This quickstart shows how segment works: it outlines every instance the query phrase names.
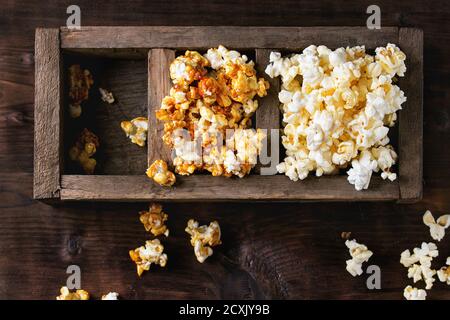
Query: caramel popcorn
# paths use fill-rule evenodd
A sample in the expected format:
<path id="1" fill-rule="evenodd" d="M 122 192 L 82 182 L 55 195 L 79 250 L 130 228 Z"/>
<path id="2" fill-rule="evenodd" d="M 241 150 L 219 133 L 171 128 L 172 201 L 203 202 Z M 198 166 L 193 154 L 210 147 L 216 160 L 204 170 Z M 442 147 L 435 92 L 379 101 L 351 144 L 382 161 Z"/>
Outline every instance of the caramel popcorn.
<path id="1" fill-rule="evenodd" d="M 213 254 L 213 250 L 211 247 L 221 244 L 221 232 L 220 227 L 217 221 L 211 222 L 209 226 L 205 225 L 199 226 L 198 222 L 192 219 L 190 219 L 187 224 L 185 231 L 191 235 L 191 244 L 194 248 L 194 252 L 198 261 L 202 263 L 210 256 Z"/>
<path id="2" fill-rule="evenodd" d="M 270 84 L 262 78 L 257 79 L 254 63 L 245 56 L 236 51 L 231 51 L 222 46 L 216 49 L 209 49 L 204 56 L 194 51 L 188 51 L 183 55 L 176 58 L 170 66 L 170 75 L 174 85 L 171 89 L 169 95 L 163 98 L 160 109 L 156 113 L 157 119 L 164 122 L 164 134 L 162 138 L 165 144 L 175 151 L 173 164 L 177 173 L 183 175 L 189 175 L 197 171 L 205 170 L 216 176 L 228 176 L 236 175 L 240 177 L 247 175 L 254 166 L 265 136 L 260 130 L 250 130 L 251 118 L 258 107 L 258 102 L 254 96 L 264 97 Z"/>
<path id="3" fill-rule="evenodd" d="M 164 223 L 168 219 L 168 215 L 162 211 L 162 207 L 160 204 L 152 203 L 150 206 L 149 211 L 143 211 L 139 212 L 140 216 L 140 221 L 144 226 L 146 231 L 150 231 L 154 236 L 158 236 L 163 234 L 167 237 L 169 234 L 169 230 Z"/>
<path id="4" fill-rule="evenodd" d="M 70 292 L 70 290 L 65 286 L 60 289 L 60 295 L 56 297 L 56 300 L 89 300 L 90 297 L 88 292 L 84 290 L 79 289 L 74 292 Z"/>
<path id="5" fill-rule="evenodd" d="M 148 177 L 154 180 L 154 181 L 162 186 L 169 187 L 173 185 L 176 181 L 176 178 L 174 174 L 170 171 L 169 170 L 166 162 L 162 160 L 157 160 L 152 163 L 152 165 L 147 169 L 146 173 Z"/>
<path id="6" fill-rule="evenodd" d="M 148 119 L 144 117 L 138 117 L 129 121 L 121 121 L 121 129 L 125 132 L 126 136 L 130 138 L 131 142 L 141 147 L 145 146 L 146 141 L 147 137 L 148 123 Z"/>
<path id="7" fill-rule="evenodd" d="M 310 46 L 304 49 L 302 53 L 284 57 L 278 52 L 271 52 L 270 62 L 265 71 L 272 78 L 281 77 L 282 89 L 279 93 L 279 100 L 282 104 L 284 129 L 282 143 L 286 150 L 286 158 L 277 167 L 278 172 L 283 173 L 294 181 L 305 179 L 313 171 L 318 176 L 336 174 L 342 169 L 351 168 L 347 171 L 349 183 L 353 184 L 357 191 L 367 189 L 373 172 L 380 172 L 383 179 L 394 180 L 398 177 L 391 169 L 396 162 L 397 155 L 392 147 L 388 136 L 389 128 L 394 126 L 398 112 L 406 100 L 404 93 L 396 84 L 396 76 L 403 77 L 406 70 L 404 53 L 393 44 L 377 48 L 374 56 L 366 53 L 364 45 L 331 50 L 325 46 Z"/>
<path id="8" fill-rule="evenodd" d="M 102 101 L 107 102 L 109 104 L 113 104 L 115 100 L 113 94 L 107 90 L 102 88 L 99 88 L 99 93 L 100 91 Z"/>
<path id="9" fill-rule="evenodd" d="M 81 116 L 81 103 L 89 98 L 89 90 L 93 84 L 93 80 L 90 71 L 86 69 L 84 70 L 81 69 L 80 65 L 73 65 L 69 67 L 69 99 L 70 97 L 69 105 L 69 109 L 71 117 L 75 118 Z"/>
<path id="10" fill-rule="evenodd" d="M 131 260 L 135 262 L 137 267 L 137 272 L 138 276 L 142 275 L 143 271 L 149 271 L 151 264 L 156 264 L 162 267 L 166 265 L 168 257 L 164 252 L 163 254 L 164 246 L 160 242 L 158 238 L 153 240 L 147 240 L 144 246 L 139 247 L 134 250 L 130 250 L 129 253 Z"/>
<path id="11" fill-rule="evenodd" d="M 118 300 L 119 294 L 115 292 L 109 292 L 108 294 L 104 295 L 103 294 L 101 300 Z"/>
<path id="12" fill-rule="evenodd" d="M 96 160 L 92 157 L 96 152 L 96 151 L 99 146 L 99 140 L 97 136 L 86 128 L 84 128 L 77 140 L 75 144 L 69 151 L 69 156 L 72 161 L 77 161 L 81 166 L 86 174 L 93 174 L 95 169 L 96 164 Z"/>

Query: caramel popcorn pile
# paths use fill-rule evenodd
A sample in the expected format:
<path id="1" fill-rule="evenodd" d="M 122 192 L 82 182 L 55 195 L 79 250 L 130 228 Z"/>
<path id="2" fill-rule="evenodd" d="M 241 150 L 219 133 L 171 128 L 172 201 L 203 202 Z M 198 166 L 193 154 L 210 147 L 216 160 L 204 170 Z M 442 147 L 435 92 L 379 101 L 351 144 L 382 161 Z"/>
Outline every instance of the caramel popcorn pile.
<path id="1" fill-rule="evenodd" d="M 216 246 L 221 244 L 221 232 L 220 227 L 217 221 L 211 222 L 209 226 L 205 225 L 199 226 L 198 222 L 192 219 L 190 219 L 187 224 L 185 231 L 191 235 L 191 244 L 194 248 L 194 252 L 198 261 L 202 263 L 210 256 L 213 254 L 213 249 L 210 247 Z"/>
<path id="2" fill-rule="evenodd" d="M 256 158 L 261 148 L 264 135 L 260 130 L 256 131 L 248 129 L 251 124 L 251 117 L 258 107 L 258 102 L 254 96 L 264 97 L 270 84 L 262 78 L 257 79 L 254 63 L 245 56 L 236 51 L 229 51 L 223 45 L 216 49 L 209 49 L 204 56 L 195 51 L 186 51 L 184 55 L 177 57 L 170 66 L 170 74 L 173 84 L 169 95 L 163 98 L 160 109 L 156 113 L 157 119 L 164 122 L 164 134 L 162 138 L 165 144 L 174 150 L 174 160 L 175 172 L 182 175 L 189 175 L 197 171 L 206 170 L 215 176 L 228 176 L 236 175 L 240 177 L 247 175 L 256 163 Z"/>
<path id="3" fill-rule="evenodd" d="M 56 300 L 89 300 L 90 296 L 88 292 L 84 290 L 77 290 L 74 292 L 70 292 L 70 290 L 65 286 L 60 289 L 60 295 L 56 297 Z"/>
<path id="4" fill-rule="evenodd" d="M 140 221 L 144 226 L 146 231 L 150 231 L 154 236 L 158 236 L 163 234 L 167 237 L 169 234 L 169 230 L 164 223 L 168 220 L 168 215 L 162 211 L 162 207 L 160 204 L 152 203 L 150 206 L 149 211 L 143 211 L 139 212 L 140 216 Z"/>
<path id="5" fill-rule="evenodd" d="M 89 90 L 94 82 L 90 71 L 86 69 L 82 70 L 80 65 L 71 65 L 69 68 L 69 96 L 70 100 L 69 105 L 70 116 L 73 118 L 76 118 L 80 116 L 82 112 L 81 105 L 82 102 L 88 99 L 89 95 Z"/>
<path id="6" fill-rule="evenodd" d="M 315 172 L 316 176 L 338 173 L 340 169 L 351 167 L 347 172 L 349 183 L 353 184 L 356 190 L 367 189 L 373 172 L 380 172 L 383 179 L 395 180 L 397 176 L 391 169 L 396 162 L 397 156 L 388 137 L 389 128 L 394 126 L 397 118 L 397 112 L 406 100 L 404 93 L 396 84 L 397 77 L 403 77 L 406 70 L 405 62 L 406 56 L 394 43 L 386 46 L 377 48 L 374 56 L 367 54 L 364 46 L 341 48 L 331 50 L 325 46 L 308 46 L 302 53 L 283 58 L 279 52 L 272 52 L 265 72 L 271 77 L 281 77 L 282 89 L 279 93 L 279 100 L 282 104 L 284 128 L 282 143 L 286 150 L 286 158 L 277 167 L 278 172 L 283 173 L 294 181 L 306 179 L 310 172 Z"/>
<path id="7" fill-rule="evenodd" d="M 86 174 L 93 174 L 95 169 L 96 164 L 96 160 L 92 157 L 96 152 L 96 151 L 99 146 L 99 140 L 97 136 L 86 128 L 84 128 L 77 140 L 76 144 L 69 150 L 69 156 L 72 161 L 77 161 L 81 166 Z"/>
<path id="8" fill-rule="evenodd" d="M 144 246 L 139 247 L 134 250 L 130 250 L 129 253 L 131 260 L 135 262 L 137 267 L 137 273 L 140 277 L 144 271 L 149 271 L 151 264 L 159 264 L 162 268 L 166 265 L 168 257 L 164 252 L 163 254 L 164 246 L 160 242 L 158 238 L 153 240 L 147 240 Z"/>
<path id="9" fill-rule="evenodd" d="M 152 165 L 146 170 L 146 175 L 162 186 L 169 187 L 173 185 L 176 181 L 176 178 L 174 174 L 170 171 L 166 162 L 162 160 L 157 160 L 152 163 Z"/>
<path id="10" fill-rule="evenodd" d="M 139 146 L 144 147 L 146 142 L 147 137 L 148 123 L 148 119 L 144 117 L 138 117 L 129 121 L 121 121 L 121 129 L 125 132 L 126 136 L 130 138 L 131 142 Z"/>

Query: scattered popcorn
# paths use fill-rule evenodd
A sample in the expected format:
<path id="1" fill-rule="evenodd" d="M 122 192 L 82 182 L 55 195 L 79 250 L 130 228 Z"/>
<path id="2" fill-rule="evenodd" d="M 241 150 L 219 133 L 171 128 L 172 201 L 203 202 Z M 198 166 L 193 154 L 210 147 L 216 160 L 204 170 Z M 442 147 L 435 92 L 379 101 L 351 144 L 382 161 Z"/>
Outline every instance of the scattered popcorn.
<path id="1" fill-rule="evenodd" d="M 430 228 L 430 233 L 432 238 L 437 241 L 441 241 L 442 239 L 445 235 L 445 229 L 449 227 L 450 225 L 450 215 L 443 215 L 438 218 L 436 222 L 432 214 L 428 209 L 423 216 L 423 220 L 424 224 Z"/>
<path id="2" fill-rule="evenodd" d="M 143 211 L 139 212 L 140 216 L 140 221 L 144 226 L 146 231 L 150 231 L 154 236 L 158 236 L 163 234 L 167 237 L 169 234 L 169 230 L 164 223 L 168 219 L 168 215 L 162 211 L 162 207 L 160 204 L 152 203 L 150 206 L 149 211 Z"/>
<path id="3" fill-rule="evenodd" d="M 142 147 L 145 146 L 146 141 L 147 137 L 148 123 L 148 119 L 143 117 L 138 117 L 129 121 L 121 121 L 121 129 L 125 132 L 126 136 L 130 138 L 131 142 L 138 145 Z"/>
<path id="4" fill-rule="evenodd" d="M 84 290 L 79 289 L 74 292 L 70 292 L 70 290 L 65 286 L 60 289 L 60 295 L 56 297 L 56 300 L 89 300 L 90 297 L 88 292 Z"/>
<path id="5" fill-rule="evenodd" d="M 213 254 L 213 250 L 211 247 L 221 244 L 221 232 L 220 227 L 217 221 L 211 222 L 209 226 L 205 225 L 199 226 L 198 222 L 192 219 L 190 219 L 187 224 L 185 231 L 191 235 L 191 244 L 194 248 L 194 252 L 198 261 L 202 263 L 210 256 Z"/>
<path id="6" fill-rule="evenodd" d="M 446 264 L 446 265 L 448 265 L 443 267 L 439 270 L 437 272 L 438 277 L 441 282 L 444 282 L 448 284 L 446 285 L 450 285 L 450 267 L 447 267 L 450 266 L 450 257 L 447 257 Z"/>
<path id="7" fill-rule="evenodd" d="M 431 263 L 433 259 L 438 256 L 438 252 L 437 247 L 434 243 L 427 243 L 423 242 L 420 248 L 413 248 L 413 254 L 408 250 L 403 251 L 401 254 L 400 262 L 404 267 L 408 268 L 408 278 L 412 278 L 414 283 L 423 280 L 426 284 L 426 288 L 427 290 L 431 289 L 435 280 L 434 276 L 437 270 L 431 269 Z"/>
<path id="8" fill-rule="evenodd" d="M 104 295 L 103 294 L 101 300 L 118 300 L 119 294 L 115 292 L 109 292 L 108 294 Z"/>
<path id="9" fill-rule="evenodd" d="M 96 151 L 99 146 L 99 140 L 97 136 L 86 128 L 84 128 L 77 140 L 75 144 L 69 151 L 69 156 L 72 161 L 77 161 L 81 166 L 86 174 L 93 174 L 96 166 L 96 160 L 92 157 L 96 152 Z"/>
<path id="10" fill-rule="evenodd" d="M 373 252 L 369 250 L 365 245 L 357 243 L 356 240 L 346 240 L 345 244 L 349 250 L 349 252 L 352 258 L 346 261 L 346 266 L 347 264 L 346 270 L 354 277 L 363 273 L 362 267 L 362 263 L 368 261 L 373 254 Z"/>
<path id="11" fill-rule="evenodd" d="M 166 162 L 162 160 L 157 160 L 152 163 L 152 165 L 146 170 L 146 175 L 162 186 L 169 187 L 173 185 L 176 182 L 176 178 L 174 174 L 170 171 L 169 170 Z"/>
<path id="12" fill-rule="evenodd" d="M 286 150 L 286 158 L 277 167 L 278 172 L 283 173 L 294 181 L 306 179 L 310 172 L 315 171 L 316 176 L 335 174 L 351 165 L 348 171 L 348 181 L 358 190 L 368 189 L 373 172 L 381 172 L 381 178 L 393 181 L 398 177 L 391 170 L 397 159 L 397 155 L 389 143 L 388 128 L 394 126 L 397 118 L 396 113 L 406 100 L 403 92 L 395 83 L 395 76 L 403 77 L 406 70 L 404 53 L 392 43 L 385 47 L 377 48 L 375 57 L 365 53 L 365 46 L 339 48 L 333 51 L 325 46 L 309 46 L 300 54 L 283 57 L 277 52 L 270 53 L 270 62 L 265 71 L 270 77 L 281 77 L 282 89 L 279 93 L 279 100 L 282 104 L 284 129 L 282 143 Z"/>
<path id="13" fill-rule="evenodd" d="M 115 100 L 113 94 L 107 90 L 102 88 L 99 88 L 99 91 L 101 95 L 101 99 L 109 104 L 113 104 Z"/>
<path id="14" fill-rule="evenodd" d="M 146 241 L 145 246 L 142 246 L 134 250 L 130 250 L 129 253 L 131 260 L 135 262 L 137 267 L 137 273 L 140 277 L 144 271 L 149 271 L 151 264 L 157 264 L 163 267 L 166 265 L 168 257 L 164 252 L 163 254 L 164 246 L 160 243 L 159 239 L 155 239 Z"/>
<path id="15" fill-rule="evenodd" d="M 204 56 L 194 51 L 186 51 L 184 55 L 178 56 L 170 66 L 170 75 L 174 85 L 170 90 L 170 94 L 163 99 L 160 108 L 156 113 L 157 119 L 164 122 L 164 134 L 162 138 L 165 144 L 174 150 L 173 164 L 177 173 L 183 175 L 190 175 L 196 171 L 207 170 L 214 176 L 235 176 L 243 177 L 249 173 L 256 163 L 257 156 L 262 148 L 262 141 L 265 137 L 262 131 L 248 129 L 251 124 L 251 118 L 258 107 L 256 96 L 262 97 L 266 95 L 270 84 L 262 78 L 257 79 L 254 63 L 245 56 L 236 51 L 231 51 L 222 46 L 208 50 Z"/>
<path id="16" fill-rule="evenodd" d="M 427 294 L 425 290 L 421 289 L 418 289 L 409 285 L 404 290 L 404 294 L 403 294 L 406 300 L 426 300 L 426 298 Z"/>
<path id="17" fill-rule="evenodd" d="M 89 98 L 89 90 L 93 84 L 93 80 L 89 70 L 86 69 L 84 70 L 81 69 L 80 65 L 73 65 L 69 67 L 69 109 L 71 117 L 76 118 L 80 116 L 82 111 L 81 108 L 81 103 Z"/>
<path id="18" fill-rule="evenodd" d="M 349 240 L 351 236 L 351 232 L 342 232 L 341 234 L 341 238 L 345 240 Z"/>

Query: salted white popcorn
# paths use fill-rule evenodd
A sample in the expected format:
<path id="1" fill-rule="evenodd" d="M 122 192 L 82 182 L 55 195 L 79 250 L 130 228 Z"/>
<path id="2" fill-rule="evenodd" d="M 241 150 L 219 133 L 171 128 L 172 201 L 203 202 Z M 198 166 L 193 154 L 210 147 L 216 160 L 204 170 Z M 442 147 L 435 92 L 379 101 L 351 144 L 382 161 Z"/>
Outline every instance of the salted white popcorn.
<path id="1" fill-rule="evenodd" d="M 427 294 L 425 290 L 416 288 L 409 285 L 404 290 L 404 294 L 403 294 L 406 300 L 426 300 L 426 298 Z"/>
<path id="2" fill-rule="evenodd" d="M 396 163 L 397 155 L 389 142 L 389 128 L 394 126 L 397 119 L 396 112 L 400 110 L 406 98 L 403 92 L 395 83 L 395 76 L 403 77 L 406 70 L 404 53 L 392 43 L 384 47 L 377 48 L 375 57 L 366 53 L 363 45 L 332 50 L 324 46 L 309 46 L 301 53 L 284 57 L 278 52 L 271 52 L 270 62 L 265 71 L 271 77 L 281 77 L 282 85 L 278 97 L 282 105 L 284 129 L 282 140 L 286 153 L 284 161 L 277 166 L 278 172 L 283 173 L 294 181 L 305 179 L 311 171 L 315 171 L 316 175 L 333 174 L 352 165 L 348 172 L 348 181 L 355 186 L 356 190 L 368 189 L 373 172 L 380 172 L 382 178 L 393 182 L 398 176 L 391 169 Z"/>
<path id="3" fill-rule="evenodd" d="M 368 261 L 373 254 L 373 252 L 369 250 L 365 245 L 357 243 L 356 240 L 346 240 L 345 244 L 349 250 L 349 252 L 352 258 L 346 261 L 346 270 L 354 277 L 363 273 L 362 267 L 362 263 Z"/>
<path id="4" fill-rule="evenodd" d="M 441 282 L 445 282 L 448 285 L 450 285 L 450 257 L 447 257 L 446 264 L 447 266 L 442 267 L 441 269 L 437 271 L 437 273 L 438 277 Z"/>
<path id="5" fill-rule="evenodd" d="M 445 229 L 447 229 L 450 225 L 450 215 L 444 215 L 440 216 L 437 220 L 435 220 L 432 214 L 428 209 L 423 216 L 423 220 L 424 224 L 430 228 L 430 233 L 432 238 L 437 241 L 441 241 L 442 239 L 445 235 Z"/>
<path id="6" fill-rule="evenodd" d="M 433 258 L 437 257 L 439 253 L 437 247 L 434 243 L 427 243 L 423 242 L 420 248 L 413 248 L 413 254 L 408 250 L 403 251 L 401 254 L 400 262 L 404 267 L 408 268 L 408 278 L 412 278 L 414 283 L 415 283 L 421 280 L 425 282 L 427 290 L 431 289 L 435 280 L 433 275 L 436 275 L 436 270 L 431 268 L 431 263 Z"/>
<path id="7" fill-rule="evenodd" d="M 119 294 L 116 292 L 110 292 L 107 294 L 102 296 L 101 300 L 118 300 Z"/>

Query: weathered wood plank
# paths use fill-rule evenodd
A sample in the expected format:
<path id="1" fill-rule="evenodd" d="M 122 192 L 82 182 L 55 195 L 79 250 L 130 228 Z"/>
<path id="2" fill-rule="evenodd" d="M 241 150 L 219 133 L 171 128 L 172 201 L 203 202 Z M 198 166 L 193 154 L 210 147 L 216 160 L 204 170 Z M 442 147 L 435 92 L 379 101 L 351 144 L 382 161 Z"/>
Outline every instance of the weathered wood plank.
<path id="1" fill-rule="evenodd" d="M 155 184 L 145 176 L 108 176 L 62 175 L 61 200 L 100 200 L 135 201 L 166 200 L 189 201 L 199 200 L 204 201 L 258 200 L 263 201 L 295 201 L 300 200 L 317 201 L 321 200 L 340 201 L 398 200 L 398 182 L 385 182 L 379 177 L 373 177 L 369 189 L 361 192 L 355 190 L 353 186 L 348 183 L 345 176 L 330 176 L 318 178 L 312 177 L 303 181 L 297 182 L 290 181 L 288 177 L 280 175 L 272 176 L 251 175 L 243 179 L 235 178 L 214 177 L 209 175 L 177 176 L 177 184 L 171 188 L 164 188 Z"/>
<path id="2" fill-rule="evenodd" d="M 401 28 L 399 34 L 399 47 L 406 53 L 407 57 L 406 63 L 407 67 L 407 71 L 404 78 L 400 79 L 400 87 L 405 93 L 407 100 L 404 105 L 403 110 L 399 112 L 399 182 L 401 202 L 410 202 L 420 200 L 422 196 L 423 156 L 423 34 L 422 30 L 411 28 Z"/>
<path id="3" fill-rule="evenodd" d="M 61 39 L 63 48 L 155 48 L 204 49 L 217 46 L 221 44 L 234 49 L 275 48 L 282 48 L 292 50 L 299 50 L 311 44 L 321 44 L 333 47 L 359 45 L 364 44 L 367 48 L 371 48 L 398 40 L 398 27 L 384 27 L 379 30 L 370 30 L 365 27 L 250 27 L 228 26 L 198 26 L 194 27 L 168 26 L 153 26 L 151 27 L 83 27 L 79 30 L 69 30 L 65 27 L 61 28 Z"/>
<path id="4" fill-rule="evenodd" d="M 256 64 L 255 66 L 258 73 L 258 77 L 264 77 L 269 82 L 270 86 L 266 97 L 259 99 L 259 107 L 256 112 L 255 116 L 256 120 L 256 128 L 261 129 L 265 129 L 267 134 L 267 149 L 266 153 L 270 154 L 272 159 L 273 158 L 270 151 L 272 146 L 272 142 L 271 129 L 280 129 L 281 115 L 279 108 L 280 102 L 279 104 L 278 94 L 280 90 L 280 82 L 279 78 L 272 79 L 265 74 L 265 69 L 269 62 L 270 53 L 273 51 L 277 51 L 277 49 L 256 49 Z M 258 163 L 255 168 L 255 173 L 261 173 L 261 167 L 265 167 L 269 163 Z M 278 136 L 278 159 L 274 158 L 273 161 L 279 164 L 281 145 L 280 140 L 280 136 Z M 276 173 L 276 168 L 274 173 Z"/>
<path id="5" fill-rule="evenodd" d="M 148 117 L 149 121 L 148 136 L 148 164 L 150 164 L 157 159 L 161 159 L 171 163 L 171 150 L 166 146 L 162 140 L 162 136 L 164 132 L 164 128 L 162 122 L 157 120 L 154 112 L 159 109 L 164 96 L 168 95 L 171 87 L 171 83 L 169 71 L 170 63 L 175 59 L 175 51 L 167 49 L 150 49 L 148 57 Z"/>
<path id="6" fill-rule="evenodd" d="M 35 43 L 35 102 L 34 121 L 35 125 L 34 148 L 34 184 L 33 195 L 35 199 L 50 199 L 59 197 L 60 181 L 61 153 L 61 106 L 62 100 L 61 62 L 59 33 L 59 29 L 37 29 Z"/>

